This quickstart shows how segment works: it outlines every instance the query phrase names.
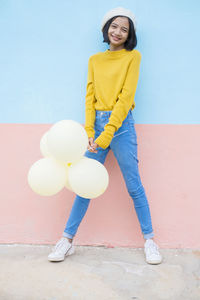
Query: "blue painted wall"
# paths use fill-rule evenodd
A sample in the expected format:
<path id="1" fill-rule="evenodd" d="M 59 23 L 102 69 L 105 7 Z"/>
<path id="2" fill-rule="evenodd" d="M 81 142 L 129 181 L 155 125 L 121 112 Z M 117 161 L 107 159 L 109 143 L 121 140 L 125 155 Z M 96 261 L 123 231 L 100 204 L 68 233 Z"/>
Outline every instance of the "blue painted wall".
<path id="1" fill-rule="evenodd" d="M 200 2 L 196 0 L 150 0 L 126 0 L 122 1 L 112 0 L 95 1 L 91 0 L 78 1 L 58 0 L 0 0 L 0 99 L 1 103 L 0 116 L 0 123 L 53 123 L 63 119 L 72 119 L 84 124 L 84 107 L 87 73 L 87 65 L 89 56 L 97 52 L 106 50 L 109 46 L 104 43 L 100 27 L 102 17 L 110 9 L 119 6 L 123 6 L 132 10 L 137 19 L 137 31 L 138 43 L 137 48 L 142 54 L 141 69 L 136 96 L 136 107 L 133 113 L 136 123 L 164 124 L 190 124 L 200 123 L 199 79 L 200 61 L 199 57 L 200 49 L 199 29 L 200 25 Z"/>

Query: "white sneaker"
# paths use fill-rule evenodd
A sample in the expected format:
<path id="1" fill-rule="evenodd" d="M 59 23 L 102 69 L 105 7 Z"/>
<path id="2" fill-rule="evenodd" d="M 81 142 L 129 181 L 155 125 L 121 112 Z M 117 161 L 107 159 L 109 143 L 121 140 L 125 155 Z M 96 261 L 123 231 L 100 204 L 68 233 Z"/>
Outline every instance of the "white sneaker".
<path id="1" fill-rule="evenodd" d="M 146 262 L 150 264 L 158 264 L 162 262 L 162 257 L 158 250 L 159 248 L 155 242 L 151 239 L 147 239 L 144 246 L 144 250 L 146 257 Z"/>
<path id="2" fill-rule="evenodd" d="M 51 252 L 48 256 L 48 260 L 51 261 L 62 261 L 66 258 L 64 257 L 70 255 L 74 253 L 74 246 L 69 242 L 67 238 L 62 237 L 56 244 L 54 248 L 53 249 L 52 254 Z"/>

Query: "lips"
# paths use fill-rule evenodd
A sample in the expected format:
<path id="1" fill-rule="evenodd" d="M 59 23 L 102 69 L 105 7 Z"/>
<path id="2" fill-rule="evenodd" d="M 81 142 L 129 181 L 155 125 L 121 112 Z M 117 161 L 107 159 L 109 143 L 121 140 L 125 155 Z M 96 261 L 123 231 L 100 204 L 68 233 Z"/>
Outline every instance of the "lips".
<path id="1" fill-rule="evenodd" d="M 112 35 L 111 35 L 114 40 L 119 41 L 120 39 Z"/>

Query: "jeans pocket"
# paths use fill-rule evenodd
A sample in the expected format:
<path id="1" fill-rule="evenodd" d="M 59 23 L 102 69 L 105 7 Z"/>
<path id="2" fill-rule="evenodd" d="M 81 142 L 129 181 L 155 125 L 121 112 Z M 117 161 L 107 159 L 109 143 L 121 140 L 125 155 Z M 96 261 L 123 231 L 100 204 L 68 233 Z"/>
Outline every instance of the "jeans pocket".
<path id="1" fill-rule="evenodd" d="M 122 130 L 118 129 L 120 130 L 116 131 L 113 138 L 114 138 L 126 132 L 128 132 L 128 129 L 124 130 Z"/>

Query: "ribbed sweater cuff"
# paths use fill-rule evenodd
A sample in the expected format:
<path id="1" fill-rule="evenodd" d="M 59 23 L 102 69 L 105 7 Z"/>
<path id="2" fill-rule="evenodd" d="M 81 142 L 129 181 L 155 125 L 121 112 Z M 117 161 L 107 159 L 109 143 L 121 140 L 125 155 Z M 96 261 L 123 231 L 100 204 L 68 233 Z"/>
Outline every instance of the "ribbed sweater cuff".
<path id="1" fill-rule="evenodd" d="M 104 130 L 94 142 L 100 146 L 101 148 L 106 149 L 110 144 L 114 135 L 115 131 L 115 127 L 111 126 L 110 126 L 105 129 L 107 130 Z"/>
<path id="2" fill-rule="evenodd" d="M 88 136 L 88 138 L 92 137 L 93 139 L 95 135 L 95 130 L 93 129 L 89 129 L 85 128 L 85 130 Z"/>
<path id="3" fill-rule="evenodd" d="M 99 146 L 104 149 L 105 149 L 109 146 L 108 142 L 105 142 L 104 138 L 100 136 L 94 141 L 97 145 L 98 143 L 98 147 Z"/>

